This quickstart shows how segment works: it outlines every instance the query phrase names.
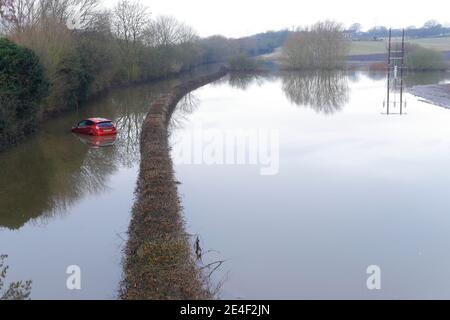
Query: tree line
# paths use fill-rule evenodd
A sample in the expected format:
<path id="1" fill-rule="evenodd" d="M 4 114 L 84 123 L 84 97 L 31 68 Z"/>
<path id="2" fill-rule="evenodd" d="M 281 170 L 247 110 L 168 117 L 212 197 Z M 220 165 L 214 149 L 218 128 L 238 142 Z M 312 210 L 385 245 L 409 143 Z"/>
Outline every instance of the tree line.
<path id="1" fill-rule="evenodd" d="M 424 25 L 420 27 L 412 26 L 407 27 L 406 30 L 408 37 L 413 38 L 442 37 L 450 36 L 450 26 L 445 26 L 437 21 L 435 20 L 428 20 Z M 344 31 L 348 34 L 350 34 L 353 40 L 376 40 L 386 38 L 389 36 L 389 28 L 385 26 L 376 26 L 366 31 L 362 31 L 362 25 L 359 23 L 354 23 L 347 29 Z M 401 37 L 402 35 L 403 29 L 392 29 L 392 37 Z"/>
<path id="2" fill-rule="evenodd" d="M 100 4 L 100 0 L 0 0 L 0 35 L 3 39 L 0 48 L 0 63 L 11 67 L 0 69 L 0 146 L 0 150 L 19 141 L 25 136 L 36 130 L 38 123 L 45 115 L 74 109 L 89 98 L 115 85 L 164 78 L 193 68 L 201 64 L 223 62 L 234 56 L 243 54 L 252 56 L 270 52 L 281 45 L 287 36 L 288 31 L 270 32 L 240 39 L 229 39 L 220 35 L 201 39 L 193 28 L 171 16 L 153 16 L 147 7 L 136 0 L 121 0 L 111 9 L 105 9 Z M 29 70 L 24 67 L 27 63 L 36 67 L 42 66 L 41 72 L 36 71 L 36 85 L 40 88 L 36 94 L 27 96 L 25 87 L 29 85 L 24 79 Z M 22 59 L 20 64 L 11 64 L 19 55 Z M 14 89 L 5 83 L 14 83 Z"/>

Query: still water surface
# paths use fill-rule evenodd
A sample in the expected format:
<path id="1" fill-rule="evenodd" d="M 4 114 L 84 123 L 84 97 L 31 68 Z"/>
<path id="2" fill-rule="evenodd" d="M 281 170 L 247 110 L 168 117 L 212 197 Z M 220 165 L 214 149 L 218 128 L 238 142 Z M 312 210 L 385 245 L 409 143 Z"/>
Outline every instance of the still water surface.
<path id="1" fill-rule="evenodd" d="M 387 116 L 383 104 L 386 82 L 383 75 L 360 73 L 309 74 L 285 73 L 278 76 L 232 77 L 194 92 L 198 107 L 189 115 L 183 114 L 184 120 L 173 134 L 174 157 L 183 152 L 177 149 L 182 137 L 191 136 L 201 127 L 205 133 L 203 151 L 210 152 L 211 132 L 273 130 L 279 132 L 279 174 L 263 177 L 257 165 L 190 165 L 180 161 L 176 167 L 189 231 L 202 239 L 205 262 L 226 261 L 215 275 L 215 282 L 223 280 L 221 298 L 267 299 L 332 298 L 450 298 L 450 201 L 448 190 L 450 179 L 450 111 L 424 103 L 407 94 L 407 114 Z M 449 74 L 418 74 L 406 78 L 407 85 L 449 81 Z M 367 267 L 378 265 L 382 272 L 382 291 L 367 290 Z"/>
<path id="2" fill-rule="evenodd" d="M 126 241 L 139 163 L 139 132 L 144 118 L 152 101 L 174 84 L 174 80 L 159 83 L 117 90 L 94 101 L 78 111 L 48 121 L 38 135 L 16 148 L 0 155 L 0 253 L 9 255 L 7 262 L 9 266 L 8 281 L 33 280 L 31 299 L 113 299 L 117 297 L 118 284 L 121 278 L 121 251 Z M 116 121 L 120 133 L 115 141 L 107 138 L 97 140 L 71 134 L 69 129 L 80 120 L 92 116 L 106 117 Z M 82 272 L 82 291 L 69 291 L 66 287 L 66 268 L 72 265 L 79 265 Z"/>
<path id="3" fill-rule="evenodd" d="M 180 106 L 173 119 L 171 137 L 175 148 L 177 139 L 190 134 L 193 125 L 200 124 L 206 130 L 268 129 L 279 131 L 280 157 L 279 174 L 261 177 L 259 166 L 176 165 L 189 233 L 200 235 L 205 254 L 204 261 L 226 260 L 221 269 L 213 275 L 216 283 L 225 278 L 221 298 L 450 298 L 450 204 L 446 191 L 450 177 L 447 166 L 450 161 L 450 111 L 426 104 L 408 95 L 408 114 L 402 117 L 382 115 L 385 83 L 383 75 L 362 73 L 317 75 L 313 74 L 284 73 L 264 76 L 232 76 L 194 92 Z M 139 162 L 139 130 L 150 103 L 177 81 L 165 82 L 112 91 L 78 111 L 47 122 L 38 135 L 16 148 L 0 155 L 0 254 L 8 254 L 9 271 L 7 281 L 33 279 L 32 299 L 115 299 L 121 277 L 121 251 L 125 243 Z M 116 141 L 87 140 L 69 133 L 70 127 L 79 120 L 91 116 L 109 117 L 118 123 L 120 133 Z M 365 290 L 366 268 L 375 263 L 383 269 L 383 291 L 373 293 Z M 82 291 L 66 290 L 66 267 L 78 264 L 82 270 Z M 449 74 L 422 74 L 408 78 L 407 85 L 434 83 L 450 79 Z"/>

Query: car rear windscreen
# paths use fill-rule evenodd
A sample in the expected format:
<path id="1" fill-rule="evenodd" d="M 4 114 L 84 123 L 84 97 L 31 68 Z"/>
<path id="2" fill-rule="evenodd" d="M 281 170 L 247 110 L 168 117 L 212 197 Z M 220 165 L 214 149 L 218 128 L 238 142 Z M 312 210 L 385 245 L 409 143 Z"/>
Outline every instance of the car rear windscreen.
<path id="1" fill-rule="evenodd" d="M 102 122 L 104 123 L 99 123 L 97 126 L 101 128 L 113 128 L 114 126 L 112 122 Z"/>

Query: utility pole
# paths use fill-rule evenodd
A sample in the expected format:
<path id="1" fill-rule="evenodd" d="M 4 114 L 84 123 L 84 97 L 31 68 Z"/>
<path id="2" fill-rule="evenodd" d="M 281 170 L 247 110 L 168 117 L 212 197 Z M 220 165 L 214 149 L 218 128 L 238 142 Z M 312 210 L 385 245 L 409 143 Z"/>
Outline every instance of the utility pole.
<path id="1" fill-rule="evenodd" d="M 387 113 L 389 116 L 390 112 L 390 92 L 391 86 L 390 82 L 391 74 L 391 53 L 392 47 L 391 49 L 392 37 L 392 29 L 389 29 L 389 33 L 388 56 L 388 73 L 387 92 Z"/>
<path id="2" fill-rule="evenodd" d="M 404 81 L 405 59 L 405 29 L 402 30 L 402 35 L 401 44 L 397 40 L 394 47 L 392 40 L 392 29 L 389 29 L 388 50 L 388 60 L 387 83 L 387 115 L 391 115 L 391 106 L 392 102 L 395 109 L 397 107 L 398 99 L 398 92 L 400 95 L 400 115 L 403 115 L 406 105 L 404 101 Z"/>
<path id="3" fill-rule="evenodd" d="M 402 116 L 403 112 L 403 90 L 404 82 L 403 78 L 404 72 L 405 48 L 405 29 L 403 29 L 402 34 L 402 50 L 401 69 L 401 79 L 400 98 L 400 113 Z"/>

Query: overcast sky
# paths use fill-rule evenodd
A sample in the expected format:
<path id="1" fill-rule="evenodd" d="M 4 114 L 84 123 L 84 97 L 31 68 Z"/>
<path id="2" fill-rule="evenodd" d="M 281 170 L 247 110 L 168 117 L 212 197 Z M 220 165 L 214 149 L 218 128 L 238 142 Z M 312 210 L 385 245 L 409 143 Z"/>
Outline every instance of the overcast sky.
<path id="1" fill-rule="evenodd" d="M 165 14 L 172 15 L 193 27 L 202 36 L 220 34 L 230 37 L 240 37 L 269 30 L 277 30 L 294 26 L 311 24 L 319 20 L 332 19 L 342 22 L 347 25 L 357 22 L 361 23 L 365 29 L 378 25 L 382 25 L 394 27 L 422 26 L 427 20 L 435 19 L 443 23 L 450 22 L 450 0 L 407 1 L 385 0 L 368 1 L 360 0 L 342 0 L 338 1 L 326 0 L 236 0 L 140 0 L 147 6 L 153 15 Z"/>

